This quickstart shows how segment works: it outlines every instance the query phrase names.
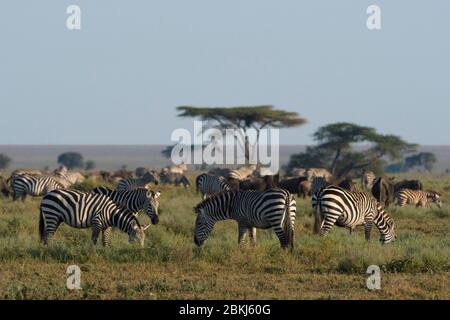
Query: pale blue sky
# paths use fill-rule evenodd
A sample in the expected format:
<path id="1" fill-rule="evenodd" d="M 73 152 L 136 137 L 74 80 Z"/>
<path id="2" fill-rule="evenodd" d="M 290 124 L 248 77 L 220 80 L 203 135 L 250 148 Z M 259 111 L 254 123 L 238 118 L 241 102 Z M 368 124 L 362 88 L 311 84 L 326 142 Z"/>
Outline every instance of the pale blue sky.
<path id="1" fill-rule="evenodd" d="M 409 141 L 424 144 L 450 144 L 450 40 L 450 0 L 421 1 L 407 0 L 384 1 L 348 0 L 280 0 L 165 0 L 151 1 L 73 0 L 69 1 L 55 0 L 38 1 L 2 0 L 0 4 L 0 105 L 1 111 L 0 144 L 169 144 L 172 130 L 179 127 L 192 128 L 192 121 L 176 118 L 175 105 L 215 106 L 269 104 L 298 112 L 309 120 L 308 126 L 281 131 L 281 144 L 311 144 L 311 135 L 318 126 L 337 121 L 349 121 L 375 127 L 381 132 L 397 134 Z M 82 9 L 82 31 L 70 31 L 65 28 L 66 6 L 77 3 Z M 366 27 L 366 7 L 371 4 L 379 4 L 382 11 L 382 30 L 370 32 Z"/>

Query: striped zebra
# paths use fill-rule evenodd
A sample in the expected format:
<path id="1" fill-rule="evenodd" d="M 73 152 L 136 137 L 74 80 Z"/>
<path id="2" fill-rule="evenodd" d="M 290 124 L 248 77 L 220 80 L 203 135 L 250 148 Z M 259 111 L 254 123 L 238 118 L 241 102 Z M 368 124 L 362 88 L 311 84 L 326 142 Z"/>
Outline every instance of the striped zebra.
<path id="1" fill-rule="evenodd" d="M 13 201 L 15 201 L 20 198 L 24 201 L 27 195 L 34 196 L 41 196 L 46 194 L 51 191 L 65 188 L 62 184 L 52 177 L 48 176 L 33 176 L 24 175 L 15 177 L 12 181 Z"/>
<path id="2" fill-rule="evenodd" d="M 230 191 L 221 193 L 204 200 L 193 209 L 197 214 L 195 226 L 194 241 L 197 246 L 201 246 L 208 237 L 216 222 L 223 220 L 231 219 L 237 221 L 238 225 L 238 244 L 244 241 L 247 233 L 252 244 L 256 244 L 256 228 L 264 229 L 273 228 L 279 239 L 282 248 L 293 248 L 294 234 L 294 226 L 296 211 L 296 203 L 293 197 L 288 191 L 279 188 L 266 190 L 262 192 L 254 190 L 244 191 Z"/>
<path id="3" fill-rule="evenodd" d="M 85 178 L 82 174 L 78 172 L 68 171 L 66 167 L 63 166 L 53 171 L 53 177 L 56 179 L 67 188 L 68 188 L 77 183 L 78 183 L 84 182 Z"/>
<path id="4" fill-rule="evenodd" d="M 152 170 L 145 173 L 142 177 L 143 178 L 135 178 L 137 179 L 131 178 L 123 179 L 119 181 L 116 189 L 119 190 L 130 190 L 141 187 L 145 187 L 148 184 L 152 182 L 156 185 L 158 184 L 158 180 L 156 172 Z"/>
<path id="5" fill-rule="evenodd" d="M 441 196 L 437 192 L 431 191 L 426 191 L 406 189 L 402 189 L 395 195 L 397 202 L 398 206 L 402 207 L 408 204 L 416 205 L 416 207 L 420 207 L 425 208 L 429 202 L 435 203 L 440 209 L 442 206 L 442 201 Z"/>
<path id="6" fill-rule="evenodd" d="M 376 178 L 376 176 L 373 171 L 364 171 L 361 177 L 361 185 L 363 190 L 371 190 L 373 185 Z"/>
<path id="7" fill-rule="evenodd" d="M 158 213 L 160 192 L 155 192 L 151 190 L 144 188 L 138 188 L 131 190 L 114 190 L 101 186 L 93 189 L 91 193 L 104 195 L 108 197 L 115 203 L 123 207 L 136 214 L 141 210 L 145 211 L 153 224 L 157 224 L 159 221 Z"/>
<path id="8" fill-rule="evenodd" d="M 228 191 L 233 189 L 230 183 L 225 178 L 221 176 L 211 175 L 204 173 L 196 177 L 196 191 L 201 193 L 203 200 L 210 196 L 224 191 Z"/>
<path id="9" fill-rule="evenodd" d="M 95 245 L 101 231 L 102 235 L 102 244 L 106 247 L 109 243 L 111 227 L 116 227 L 124 232 L 128 233 L 130 242 L 138 240 L 142 247 L 144 244 L 145 234 L 144 232 L 149 226 L 141 226 L 134 214 L 125 208 L 117 205 L 108 197 L 104 195 L 88 193 L 72 190 L 54 190 L 44 196 L 41 202 L 40 207 L 39 232 L 41 241 L 47 246 L 50 237 L 54 234 L 61 223 L 63 222 L 74 228 L 92 228 L 92 241 Z"/>
<path id="10" fill-rule="evenodd" d="M 352 229 L 359 225 L 364 225 L 365 229 L 365 239 L 369 241 L 373 222 L 380 232 L 380 242 L 387 243 L 395 240 L 394 223 L 382 206 L 369 194 L 362 192 L 349 192 L 337 186 L 328 186 L 321 191 L 318 195 L 316 209 L 314 215 L 315 220 L 314 225 L 314 231 L 322 236 L 328 234 L 332 227 L 335 225 Z"/>
<path id="11" fill-rule="evenodd" d="M 246 165 L 239 168 L 229 171 L 228 177 L 226 178 L 230 179 L 234 179 L 238 181 L 242 180 L 250 176 L 254 173 L 257 168 L 257 166 L 255 165 Z"/>

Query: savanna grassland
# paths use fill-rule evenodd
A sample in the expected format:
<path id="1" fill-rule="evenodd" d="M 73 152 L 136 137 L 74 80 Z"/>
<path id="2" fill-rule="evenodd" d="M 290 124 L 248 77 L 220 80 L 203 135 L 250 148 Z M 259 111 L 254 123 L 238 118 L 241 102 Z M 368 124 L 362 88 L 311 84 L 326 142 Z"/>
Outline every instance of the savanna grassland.
<path id="1" fill-rule="evenodd" d="M 362 226 L 351 236 L 346 229 L 335 227 L 325 239 L 312 234 L 312 222 L 310 200 L 297 199 L 297 211 L 295 248 L 293 252 L 283 252 L 272 230 L 258 230 L 256 248 L 237 244 L 237 227 L 234 221 L 220 222 L 200 250 L 193 243 L 194 214 L 192 209 L 201 198 L 194 191 L 172 186 L 162 186 L 160 223 L 148 229 L 144 249 L 129 243 L 127 235 L 116 230 L 109 248 L 91 246 L 90 231 L 61 226 L 47 248 L 38 243 L 38 198 L 14 203 L 8 199 L 0 198 L 0 298 L 5 299 L 272 299 L 450 299 L 450 204 L 450 176 L 435 177 L 427 176 L 422 179 L 425 189 L 433 189 L 444 194 L 444 207 L 440 209 L 433 205 L 425 209 L 391 207 L 389 211 L 396 222 L 397 242 L 381 246 L 378 240 L 379 235 L 376 229 L 372 229 L 372 241 L 365 242 Z M 67 290 L 66 285 L 66 268 L 74 263 L 81 268 L 81 290 Z M 371 291 L 366 288 L 367 266 L 376 264 L 381 267 L 381 290 Z M 148 218 L 141 213 L 140 220 L 148 224 Z M 90 188 L 89 182 L 80 187 Z M 191 184 L 195 178 L 191 175 Z"/>

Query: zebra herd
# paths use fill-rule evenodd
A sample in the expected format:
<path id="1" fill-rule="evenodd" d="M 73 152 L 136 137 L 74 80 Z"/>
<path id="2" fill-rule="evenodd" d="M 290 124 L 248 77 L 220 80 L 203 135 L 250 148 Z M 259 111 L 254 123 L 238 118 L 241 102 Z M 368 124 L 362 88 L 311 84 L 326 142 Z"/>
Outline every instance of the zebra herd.
<path id="1" fill-rule="evenodd" d="M 194 209 L 196 216 L 194 232 L 194 243 L 198 246 L 202 245 L 218 221 L 229 219 L 236 221 L 238 226 L 238 242 L 242 243 L 248 238 L 251 244 L 256 244 L 256 229 L 273 229 L 278 238 L 282 248 L 292 248 L 294 243 L 294 227 L 297 207 L 294 196 L 311 196 L 315 233 L 324 236 L 335 226 L 348 228 L 350 232 L 362 224 L 365 230 L 365 238 L 369 240 L 373 224 L 379 230 L 381 243 L 388 243 L 396 239 L 394 220 L 387 214 L 384 202 L 377 198 L 374 189 L 382 191 L 388 178 L 377 177 L 371 172 L 364 172 L 361 177 L 362 192 L 358 192 L 351 179 L 336 180 L 323 169 L 318 168 L 301 171 L 305 176 L 287 178 L 280 180 L 279 175 L 259 177 L 256 165 L 247 165 L 236 169 L 217 169 L 198 175 L 196 179 L 196 191 L 202 195 L 202 200 Z M 96 243 L 101 232 L 102 244 L 107 246 L 114 227 L 128 234 L 130 241 L 138 241 L 143 247 L 145 236 L 144 232 L 149 226 L 140 224 L 137 218 L 139 212 L 144 210 L 153 225 L 159 224 L 159 208 L 160 192 L 149 189 L 149 183 L 159 184 L 157 172 L 149 169 L 140 178 L 122 178 L 115 189 L 99 186 L 88 192 L 73 190 L 69 187 L 80 180 L 80 175 L 60 167 L 50 175 L 19 171 L 14 172 L 8 180 L 13 190 L 13 200 L 24 199 L 26 195 L 43 196 L 40 206 L 39 225 L 40 239 L 46 244 L 62 222 L 74 228 L 92 228 L 92 243 Z M 409 204 L 425 207 L 430 201 L 442 206 L 442 200 L 439 194 L 433 191 L 413 190 L 409 188 L 421 189 L 421 183 L 417 181 L 404 181 L 397 183 L 389 182 L 395 192 L 398 206 Z M 185 167 L 163 168 L 162 173 L 175 176 L 184 176 Z M 300 188 L 304 188 L 304 193 L 300 193 Z"/>

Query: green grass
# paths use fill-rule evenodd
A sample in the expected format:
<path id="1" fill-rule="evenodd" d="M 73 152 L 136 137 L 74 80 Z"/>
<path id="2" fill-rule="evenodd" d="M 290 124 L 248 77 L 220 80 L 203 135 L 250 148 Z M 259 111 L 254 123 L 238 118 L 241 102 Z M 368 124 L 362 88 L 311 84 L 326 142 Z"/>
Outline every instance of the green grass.
<path id="1" fill-rule="evenodd" d="M 23 203 L 0 198 L 0 298 L 9 299 L 171 299 L 175 298 L 228 299 L 375 299 L 450 299 L 450 276 L 450 207 L 446 203 L 442 209 L 432 206 L 423 210 L 414 207 L 392 208 L 388 210 L 396 221 L 397 239 L 393 244 L 380 245 L 378 232 L 373 228 L 371 242 L 365 241 L 362 227 L 351 236 L 346 229 L 335 227 L 327 237 L 321 238 L 312 234 L 312 222 L 309 200 L 297 199 L 298 209 L 294 252 L 285 252 L 280 249 L 278 240 L 272 230 L 258 230 L 256 248 L 237 244 L 237 225 L 232 221 L 218 223 L 203 247 L 199 249 L 193 244 L 193 231 L 195 216 L 192 209 L 201 198 L 194 191 L 170 186 L 159 186 L 162 191 L 160 225 L 149 227 L 144 248 L 128 243 L 127 235 L 115 230 L 110 248 L 90 245 L 90 231 L 61 226 L 47 248 L 38 243 L 38 215 L 39 199 L 28 199 Z M 366 289 L 367 267 L 374 264 L 380 266 L 382 273 L 382 289 L 374 292 Z M 73 264 L 80 266 L 82 291 L 66 290 L 66 268 Z M 450 198 L 449 179 L 430 177 L 424 180 L 425 188 L 432 188 L 444 193 L 444 201 Z M 94 186 L 89 181 L 78 188 L 86 191 Z M 142 214 L 139 219 L 147 224 L 148 218 Z"/>

